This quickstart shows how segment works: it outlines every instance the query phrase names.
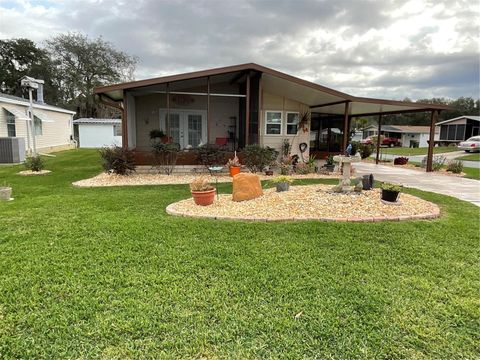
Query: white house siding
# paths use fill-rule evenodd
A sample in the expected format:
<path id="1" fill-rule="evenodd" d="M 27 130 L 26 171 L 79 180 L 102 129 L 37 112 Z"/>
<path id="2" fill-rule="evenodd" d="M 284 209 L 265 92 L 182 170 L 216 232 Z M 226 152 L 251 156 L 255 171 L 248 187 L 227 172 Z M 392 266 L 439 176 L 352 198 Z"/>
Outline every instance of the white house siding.
<path id="1" fill-rule="evenodd" d="M 78 124 L 79 138 L 79 144 L 81 148 L 98 148 L 106 146 L 122 146 L 122 137 L 114 135 L 114 124 Z"/>
<path id="2" fill-rule="evenodd" d="M 419 147 L 428 147 L 429 133 L 402 133 L 401 141 L 402 143 L 402 147 L 410 147 L 411 140 L 419 142 Z M 435 132 L 434 141 L 438 140 L 439 134 Z"/>
<path id="3" fill-rule="evenodd" d="M 48 118 L 54 122 L 42 122 L 42 135 L 35 135 L 37 151 L 42 152 L 48 152 L 67 148 L 72 146 L 71 142 L 72 128 L 72 114 L 64 113 L 48 110 L 43 108 L 37 110 L 48 116 Z M 25 114 L 29 106 L 2 102 L 0 98 L 0 137 L 8 137 L 6 118 L 6 114 L 5 107 L 12 108 L 24 114 Z M 16 136 L 25 138 L 25 146 L 28 147 L 26 125 L 26 121 L 16 119 L 15 123 L 16 127 Z M 34 114 L 36 109 L 34 107 Z"/>
<path id="4" fill-rule="evenodd" d="M 280 151 L 284 139 L 288 139 L 292 146 L 291 154 L 301 155 L 299 148 L 299 143 L 305 143 L 309 144 L 310 134 L 310 122 L 307 126 L 305 130 L 299 129 L 299 132 L 295 135 L 286 135 L 286 112 L 299 112 L 300 115 L 306 111 L 310 111 L 308 106 L 299 102 L 288 99 L 282 96 L 263 91 L 262 96 L 262 108 L 260 122 L 260 144 L 264 146 L 269 146 Z M 277 135 L 267 135 L 265 131 L 265 115 L 266 111 L 283 111 L 283 123 L 282 130 L 283 134 Z M 309 146 L 303 154 L 304 160 L 308 159 L 309 153 Z"/>

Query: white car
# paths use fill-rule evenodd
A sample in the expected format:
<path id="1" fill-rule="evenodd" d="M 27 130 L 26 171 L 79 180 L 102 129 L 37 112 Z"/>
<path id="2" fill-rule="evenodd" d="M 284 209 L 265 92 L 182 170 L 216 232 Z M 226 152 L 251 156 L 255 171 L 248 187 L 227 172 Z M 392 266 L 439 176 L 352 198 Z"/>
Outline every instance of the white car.
<path id="1" fill-rule="evenodd" d="M 458 148 L 465 151 L 466 152 L 476 152 L 480 151 L 480 136 L 473 136 L 475 137 L 471 137 L 465 141 L 459 143 Z"/>

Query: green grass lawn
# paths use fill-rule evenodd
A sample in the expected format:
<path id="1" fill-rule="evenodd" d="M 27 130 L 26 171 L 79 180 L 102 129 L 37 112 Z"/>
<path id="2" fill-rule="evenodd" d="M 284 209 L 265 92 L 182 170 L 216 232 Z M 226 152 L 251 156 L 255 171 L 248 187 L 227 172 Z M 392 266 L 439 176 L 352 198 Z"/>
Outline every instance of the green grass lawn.
<path id="1" fill-rule="evenodd" d="M 466 155 L 455 158 L 458 160 L 475 161 L 480 161 L 480 152 L 476 152 L 478 153 L 473 153 Z"/>
<path id="2" fill-rule="evenodd" d="M 465 178 L 480 180 L 480 168 L 477 168 L 463 167 L 463 173 L 465 173 Z M 414 165 L 417 167 L 421 167 L 421 163 L 419 162 L 410 162 L 408 163 Z M 443 168 L 447 168 L 446 164 Z"/>
<path id="3" fill-rule="evenodd" d="M 416 148 L 396 147 L 391 148 L 381 148 L 381 154 L 390 154 L 399 155 L 403 156 L 408 155 L 412 156 L 417 155 L 427 155 L 428 148 Z M 458 151 L 458 148 L 453 146 L 446 147 L 434 147 L 434 154 L 445 153 L 449 152 Z M 373 155 L 376 151 L 374 148 Z"/>
<path id="4" fill-rule="evenodd" d="M 480 180 L 480 169 L 478 168 L 469 168 L 465 167 L 464 166 L 463 171 L 466 175 L 465 174 L 465 178 L 469 178 L 473 179 Z"/>
<path id="5" fill-rule="evenodd" d="M 165 207 L 170 203 L 190 196 L 187 185 L 77 189 L 70 185 L 72 181 L 92 176 L 101 170 L 96 151 L 71 150 L 46 161 L 51 174 L 40 177 L 21 177 L 15 174 L 20 167 L 0 167 L 0 183 L 6 182 L 14 187 L 14 201 L 0 203 L 0 358 L 54 359 L 59 358 L 229 358 L 238 359 L 261 358 L 389 358 L 479 358 L 480 309 L 478 207 L 449 197 L 413 190 L 406 191 L 439 204 L 443 217 L 433 221 L 366 223 L 306 222 L 288 223 L 247 223 L 173 217 L 165 214 Z M 218 184 L 221 192 L 231 191 L 230 184 Z"/>

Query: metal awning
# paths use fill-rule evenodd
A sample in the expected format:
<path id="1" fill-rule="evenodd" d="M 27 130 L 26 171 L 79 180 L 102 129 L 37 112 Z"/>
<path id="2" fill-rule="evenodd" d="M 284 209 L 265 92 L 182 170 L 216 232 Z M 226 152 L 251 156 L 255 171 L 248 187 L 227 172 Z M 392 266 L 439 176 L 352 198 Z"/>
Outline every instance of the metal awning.
<path id="1" fill-rule="evenodd" d="M 35 116 L 41 120 L 42 122 L 49 123 L 54 123 L 55 121 L 48 117 L 48 115 L 42 112 L 35 109 L 34 112 L 34 116 Z"/>
<path id="2" fill-rule="evenodd" d="M 16 119 L 18 120 L 29 121 L 30 119 L 27 114 L 26 114 L 19 110 L 13 107 L 5 106 L 2 107 L 8 112 L 15 116 Z"/>

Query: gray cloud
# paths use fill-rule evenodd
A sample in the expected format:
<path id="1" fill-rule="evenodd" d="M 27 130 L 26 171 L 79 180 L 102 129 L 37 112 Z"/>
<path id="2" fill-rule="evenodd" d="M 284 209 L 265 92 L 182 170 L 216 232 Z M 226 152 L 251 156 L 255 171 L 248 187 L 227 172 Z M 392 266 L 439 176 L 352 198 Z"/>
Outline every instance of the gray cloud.
<path id="1" fill-rule="evenodd" d="M 49 10 L 39 17 L 36 31 L 24 30 L 20 25 L 13 30 L 6 22 L 16 20 L 21 25 L 21 16 L 41 13 L 41 5 L 32 6 L 20 4 L 0 10 L 0 37 L 24 36 L 39 41 L 55 33 L 69 30 L 85 32 L 92 37 L 102 36 L 119 48 L 140 58 L 135 77 L 143 78 L 247 62 L 255 62 L 356 95 L 401 98 L 408 96 L 412 98 L 432 96 L 479 96 L 478 9 L 468 1 L 459 1 L 454 4 L 447 0 L 417 2 L 411 7 L 406 0 L 375 1 L 361 0 L 257 0 L 238 1 L 232 0 L 171 0 L 167 1 L 145 0 L 130 1 L 109 0 L 97 1 L 71 0 L 67 2 L 55 2 L 45 5 Z M 437 38 L 443 31 L 447 45 L 443 47 Z"/>

